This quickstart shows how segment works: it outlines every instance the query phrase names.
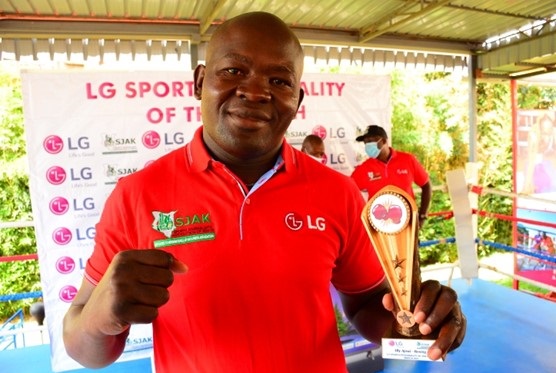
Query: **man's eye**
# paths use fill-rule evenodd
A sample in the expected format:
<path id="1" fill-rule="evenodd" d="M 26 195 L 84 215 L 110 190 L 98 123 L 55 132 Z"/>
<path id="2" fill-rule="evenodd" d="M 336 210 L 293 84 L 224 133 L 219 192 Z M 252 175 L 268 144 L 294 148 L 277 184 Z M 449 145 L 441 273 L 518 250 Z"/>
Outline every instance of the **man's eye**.
<path id="1" fill-rule="evenodd" d="M 291 83 L 287 80 L 276 78 L 275 78 L 271 80 L 272 84 L 279 86 L 291 86 Z"/>
<path id="2" fill-rule="evenodd" d="M 236 75 L 240 74 L 240 70 L 236 68 L 227 68 L 226 70 L 229 74 Z"/>

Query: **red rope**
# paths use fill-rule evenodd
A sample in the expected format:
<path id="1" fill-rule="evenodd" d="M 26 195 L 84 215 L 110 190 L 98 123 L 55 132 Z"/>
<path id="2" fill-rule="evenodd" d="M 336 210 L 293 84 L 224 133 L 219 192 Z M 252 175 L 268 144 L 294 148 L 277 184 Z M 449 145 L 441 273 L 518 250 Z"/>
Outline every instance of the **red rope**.
<path id="1" fill-rule="evenodd" d="M 481 195 L 483 191 L 483 187 L 482 186 L 472 185 L 470 191 L 479 195 Z"/>
<path id="2" fill-rule="evenodd" d="M 427 214 L 429 217 L 440 216 L 444 217 L 445 220 L 449 219 L 453 217 L 453 211 L 443 211 L 439 212 L 430 212 Z"/>
<path id="3" fill-rule="evenodd" d="M 37 260 L 39 255 L 35 254 L 27 254 L 25 255 L 3 256 L 0 256 L 0 262 L 5 262 L 20 261 L 33 260 Z"/>
<path id="4" fill-rule="evenodd" d="M 517 218 L 508 215 L 500 214 L 493 213 L 481 210 L 473 209 L 473 213 L 481 216 L 490 217 L 494 217 L 502 220 L 513 221 L 521 222 L 548 227 L 556 228 L 556 224 L 554 223 L 543 222 L 529 219 Z"/>

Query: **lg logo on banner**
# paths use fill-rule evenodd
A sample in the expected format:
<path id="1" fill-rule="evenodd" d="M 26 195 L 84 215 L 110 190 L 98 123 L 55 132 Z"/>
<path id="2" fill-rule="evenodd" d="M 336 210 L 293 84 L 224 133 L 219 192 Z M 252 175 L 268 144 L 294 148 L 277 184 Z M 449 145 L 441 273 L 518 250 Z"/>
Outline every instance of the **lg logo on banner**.
<path id="1" fill-rule="evenodd" d="M 43 142 L 43 147 L 45 151 L 51 154 L 58 154 L 63 150 L 64 146 L 64 142 L 61 137 L 55 135 L 47 136 Z M 74 139 L 67 137 L 68 150 L 85 150 L 90 148 L 90 142 L 88 137 L 81 137 Z"/>
<path id="2" fill-rule="evenodd" d="M 142 142 L 145 147 L 149 149 L 153 149 L 157 147 L 162 143 L 166 146 L 179 145 L 184 144 L 186 140 L 184 135 L 182 132 L 168 133 L 163 133 L 163 138 L 159 133 L 155 131 L 148 131 L 143 134 L 142 138 Z"/>
<path id="3" fill-rule="evenodd" d="M 62 287 L 59 293 L 59 298 L 63 301 L 68 303 L 72 302 L 74 298 L 77 293 L 77 289 L 76 287 L 71 285 L 67 285 L 67 286 Z"/>
<path id="4" fill-rule="evenodd" d="M 76 264 L 73 258 L 66 256 L 62 256 L 57 260 L 56 265 L 56 270 L 61 274 L 69 274 L 73 272 L 76 266 Z"/>
<path id="5" fill-rule="evenodd" d="M 95 203 L 93 197 L 88 197 L 80 199 L 74 197 L 71 204 L 66 198 L 59 196 L 52 199 L 49 204 L 49 208 L 52 213 L 56 215 L 62 215 L 68 212 L 71 206 L 73 207 L 73 211 L 79 212 L 80 211 L 90 211 L 95 209 Z"/>
<path id="6" fill-rule="evenodd" d="M 69 228 L 65 227 L 59 227 L 54 230 L 52 234 L 52 240 L 57 244 L 62 246 L 70 243 L 73 238 L 73 233 Z M 86 228 L 76 228 L 75 233 L 76 233 L 75 237 L 77 241 L 92 240 L 95 238 L 96 230 L 94 226 Z"/>
<path id="7" fill-rule="evenodd" d="M 67 173 L 65 169 L 59 166 L 52 166 L 47 170 L 46 174 L 46 178 L 48 182 L 54 185 L 58 185 L 63 184 L 67 177 Z M 93 179 L 92 171 L 90 167 L 84 167 L 80 169 L 70 168 L 70 177 L 72 181 L 89 180 Z"/>

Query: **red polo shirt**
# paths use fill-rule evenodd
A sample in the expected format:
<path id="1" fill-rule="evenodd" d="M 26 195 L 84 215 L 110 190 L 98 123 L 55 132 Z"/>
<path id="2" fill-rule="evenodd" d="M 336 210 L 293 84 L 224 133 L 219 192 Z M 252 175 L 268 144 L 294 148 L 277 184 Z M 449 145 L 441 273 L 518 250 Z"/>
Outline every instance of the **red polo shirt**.
<path id="1" fill-rule="evenodd" d="M 188 274 L 177 276 L 170 290 L 170 299 L 153 324 L 154 354 L 157 373 L 196 372 L 211 373 L 220 372 L 233 373 L 346 372 L 344 353 L 338 338 L 335 315 L 329 290 L 330 281 L 341 291 L 355 293 L 370 289 L 383 280 L 384 275 L 360 218 L 364 202 L 355 184 L 347 177 L 316 162 L 284 142 L 279 163 L 247 194 L 226 166 L 210 158 L 202 142 L 202 130 L 199 129 L 189 144 L 164 156 L 146 168 L 120 180 L 107 202 L 96 230 L 96 246 L 85 270 L 87 276 L 94 284 L 100 280 L 112 257 L 120 250 L 158 247 L 171 253 L 189 266 Z"/>
<path id="2" fill-rule="evenodd" d="M 385 163 L 377 159 L 369 158 L 360 165 L 355 168 L 351 176 L 361 191 L 367 190 L 369 198 L 387 185 L 393 185 L 402 189 L 414 197 L 413 188 L 414 183 L 421 187 L 429 181 L 429 175 L 413 154 L 400 151 L 390 148 L 391 154 L 390 159 Z"/>

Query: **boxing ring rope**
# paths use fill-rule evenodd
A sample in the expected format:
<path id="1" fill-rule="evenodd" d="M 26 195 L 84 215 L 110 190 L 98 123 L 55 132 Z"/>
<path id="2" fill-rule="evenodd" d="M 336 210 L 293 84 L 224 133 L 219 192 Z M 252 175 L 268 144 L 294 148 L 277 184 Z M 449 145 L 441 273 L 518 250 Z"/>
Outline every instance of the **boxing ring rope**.
<path id="1" fill-rule="evenodd" d="M 5 262 L 20 261 L 33 260 L 37 260 L 39 255 L 35 254 L 21 254 L 23 255 L 5 256 L 0 256 L 0 262 Z"/>
<path id="2" fill-rule="evenodd" d="M 532 219 L 516 218 L 512 216 L 494 213 L 489 212 L 481 210 L 473 209 L 472 212 L 480 216 L 487 217 L 493 217 L 502 220 L 521 222 L 531 224 L 547 227 L 556 228 L 556 223 L 551 223 L 533 220 Z"/>
<path id="3" fill-rule="evenodd" d="M 32 292 L 28 292 L 18 293 L 14 294 L 0 295 L 0 302 L 5 302 L 14 301 L 32 298 L 41 298 L 43 294 L 42 291 L 36 291 Z"/>
<path id="4" fill-rule="evenodd" d="M 0 229 L 17 228 L 34 227 L 34 221 L 16 221 L 12 222 L 0 222 Z"/>

